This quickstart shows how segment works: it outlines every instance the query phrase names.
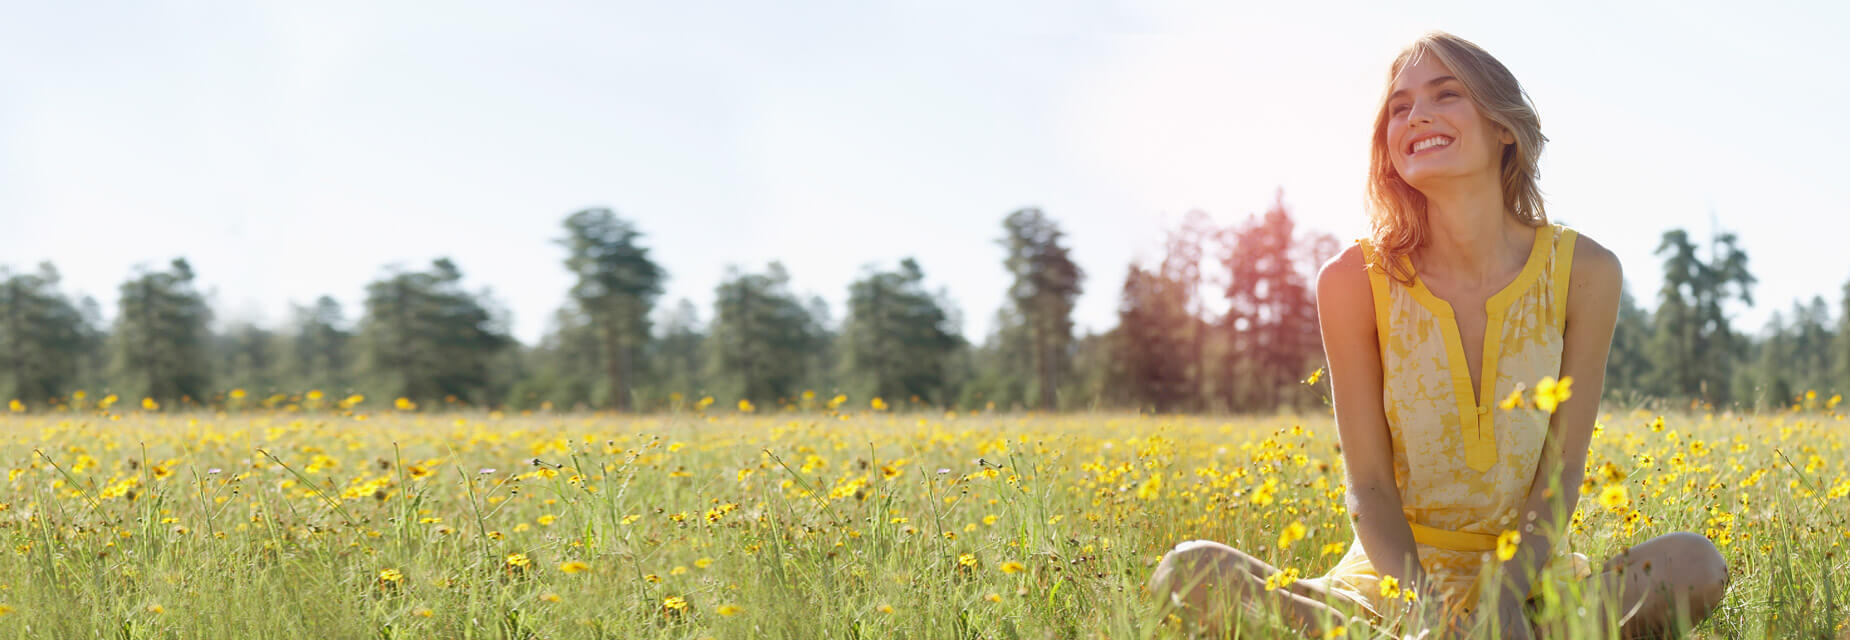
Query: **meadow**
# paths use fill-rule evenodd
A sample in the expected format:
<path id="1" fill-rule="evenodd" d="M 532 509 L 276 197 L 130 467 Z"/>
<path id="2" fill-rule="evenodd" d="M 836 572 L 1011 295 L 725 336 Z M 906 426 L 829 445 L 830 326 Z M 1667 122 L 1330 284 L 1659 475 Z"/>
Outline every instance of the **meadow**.
<path id="1" fill-rule="evenodd" d="M 1334 422 L 1326 412 L 1260 418 L 920 411 L 810 396 L 788 407 L 732 406 L 707 400 L 679 413 L 648 415 L 440 410 L 287 399 L 273 406 L 175 412 L 153 404 L 0 415 L 0 464 L 8 472 L 0 503 L 0 638 L 1170 638 L 1181 634 L 1142 586 L 1160 555 L 1178 541 L 1201 538 L 1225 541 L 1298 576 L 1321 575 L 1351 543 Z M 1675 529 L 1705 533 L 1727 556 L 1735 579 L 1724 604 L 1694 635 L 1707 638 L 1846 638 L 1844 545 L 1850 542 L 1850 470 L 1844 452 L 1850 430 L 1837 400 L 1812 396 L 1779 413 L 1608 411 L 1599 418 L 1570 544 L 1597 564 L 1623 547 Z M 1238 623 L 1240 638 L 1289 637 L 1286 628 L 1258 612 Z M 1565 598 L 1548 602 L 1545 616 L 1587 606 Z M 1369 637 L 1358 627 L 1327 634 Z"/>

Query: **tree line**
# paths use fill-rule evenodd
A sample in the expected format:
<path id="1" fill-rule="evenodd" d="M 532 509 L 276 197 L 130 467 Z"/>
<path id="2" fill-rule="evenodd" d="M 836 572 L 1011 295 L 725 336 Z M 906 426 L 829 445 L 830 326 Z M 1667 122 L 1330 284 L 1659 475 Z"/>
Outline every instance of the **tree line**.
<path id="1" fill-rule="evenodd" d="M 1056 220 L 1034 207 L 1007 214 L 996 241 L 1009 281 L 992 331 L 978 344 L 963 337 L 959 309 L 912 258 L 866 267 L 850 285 L 841 323 L 820 296 L 799 296 L 780 262 L 755 270 L 730 266 L 705 313 L 691 301 L 660 302 L 667 277 L 635 223 L 603 207 L 574 212 L 560 226 L 561 265 L 575 278 L 568 299 L 539 343 L 526 346 L 510 337 L 508 314 L 487 290 L 469 290 L 459 265 L 443 257 L 418 270 L 393 265 L 368 285 L 356 319 L 330 296 L 293 309 L 285 326 L 274 329 L 240 321 L 218 329 L 191 265 L 179 258 L 160 269 L 140 268 L 121 284 L 114 320 L 106 324 L 94 299 L 68 297 L 50 263 L 26 272 L 0 267 L 0 393 L 16 411 L 66 407 L 117 395 L 154 406 L 335 406 L 321 398 L 374 399 L 399 405 L 650 411 L 738 403 L 740 407 L 831 406 L 849 399 L 874 406 L 997 409 L 1133 408 L 1160 412 L 1247 412 L 1315 408 L 1327 400 L 1327 381 L 1301 384 L 1323 365 L 1314 288 L 1316 269 L 1345 246 L 1330 234 L 1298 230 L 1281 195 L 1266 211 L 1224 228 L 1196 210 L 1167 232 L 1160 258 L 1129 264 L 1118 291 L 1117 325 L 1104 332 L 1076 334 L 1071 313 L 1087 282 Z M 1625 290 L 1608 365 L 1608 398 L 1752 407 L 1824 402 L 1850 388 L 1850 281 L 1835 314 L 1823 297 L 1796 303 L 1755 336 L 1734 329 L 1727 309 L 1752 303 L 1753 276 L 1734 233 L 1717 234 L 1701 246 L 1682 229 L 1671 229 L 1656 250 L 1666 277 L 1649 312 Z"/>

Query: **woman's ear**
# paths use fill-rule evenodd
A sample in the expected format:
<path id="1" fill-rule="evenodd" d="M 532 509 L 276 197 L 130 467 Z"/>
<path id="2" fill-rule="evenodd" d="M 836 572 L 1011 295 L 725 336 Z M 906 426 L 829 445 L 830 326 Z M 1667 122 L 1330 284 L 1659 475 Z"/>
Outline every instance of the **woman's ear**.
<path id="1" fill-rule="evenodd" d="M 1499 126 L 1499 139 L 1501 143 L 1506 145 L 1515 143 L 1516 139 L 1512 131 L 1506 127 Z"/>

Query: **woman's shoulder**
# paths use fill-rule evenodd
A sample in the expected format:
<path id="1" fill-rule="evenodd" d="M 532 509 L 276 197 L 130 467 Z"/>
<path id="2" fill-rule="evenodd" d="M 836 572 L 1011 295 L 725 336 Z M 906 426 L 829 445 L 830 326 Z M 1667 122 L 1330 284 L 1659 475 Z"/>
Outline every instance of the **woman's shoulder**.
<path id="1" fill-rule="evenodd" d="M 1353 306 L 1358 309 L 1367 308 L 1371 300 L 1370 284 L 1366 266 L 1367 262 L 1364 250 L 1365 239 L 1359 239 L 1325 262 L 1319 269 L 1316 283 L 1318 304 L 1333 304 L 1341 306 Z"/>
<path id="2" fill-rule="evenodd" d="M 1556 322 L 1565 321 L 1568 316 L 1577 317 L 1588 312 L 1603 316 L 1615 312 L 1623 285 L 1622 267 L 1616 254 L 1594 238 L 1574 228 L 1570 244 L 1565 244 L 1557 250 L 1565 253 L 1568 261 L 1566 272 L 1556 271 L 1554 289 L 1566 298 L 1566 303 L 1557 313 Z"/>
<path id="3" fill-rule="evenodd" d="M 1571 226 L 1555 223 L 1566 237 L 1571 230 L 1572 245 L 1561 248 L 1571 252 L 1571 281 L 1582 282 L 1597 280 L 1617 280 L 1621 274 L 1621 266 L 1615 253 L 1580 229 Z"/>
<path id="4" fill-rule="evenodd" d="M 1318 276 L 1319 289 L 1326 286 L 1326 282 L 1336 285 L 1344 285 L 1355 286 L 1358 282 L 1364 289 L 1367 285 L 1366 265 L 1371 255 L 1366 246 L 1367 240 L 1358 238 L 1319 267 Z"/>

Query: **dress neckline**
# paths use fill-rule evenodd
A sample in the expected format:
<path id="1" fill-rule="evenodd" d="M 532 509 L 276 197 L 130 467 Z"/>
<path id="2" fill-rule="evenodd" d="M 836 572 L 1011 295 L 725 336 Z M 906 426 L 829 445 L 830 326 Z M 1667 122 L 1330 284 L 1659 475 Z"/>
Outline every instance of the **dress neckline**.
<path id="1" fill-rule="evenodd" d="M 1559 225 L 1551 224 L 1537 225 L 1529 256 L 1523 268 L 1514 279 L 1485 300 L 1486 320 L 1480 362 L 1480 380 L 1472 381 L 1454 308 L 1448 301 L 1438 297 L 1427 288 L 1406 254 L 1398 256 L 1413 277 L 1412 293 L 1415 300 L 1444 321 L 1438 322 L 1444 336 L 1448 362 L 1459 414 L 1460 428 L 1466 441 L 1465 449 L 1468 466 L 1477 471 L 1486 471 L 1494 462 L 1497 452 L 1491 404 L 1496 401 L 1495 390 L 1498 369 L 1497 362 L 1501 354 L 1504 318 L 1514 297 L 1524 291 L 1542 269 L 1547 247 L 1553 244 L 1545 241 Z"/>
<path id="2" fill-rule="evenodd" d="M 1529 255 L 1522 269 L 1512 280 L 1490 296 L 1486 301 L 1487 310 L 1499 301 L 1504 302 L 1518 290 L 1521 285 L 1532 279 L 1541 270 L 1545 246 L 1545 233 L 1555 225 L 1546 224 L 1535 226 Z M 1436 313 L 1449 317 L 1455 317 L 1454 308 L 1449 302 L 1431 292 L 1426 286 L 1423 278 L 1414 267 L 1408 254 L 1401 254 L 1399 257 L 1413 278 L 1413 289 L 1423 303 Z"/>

